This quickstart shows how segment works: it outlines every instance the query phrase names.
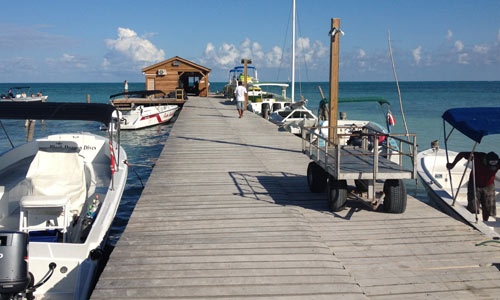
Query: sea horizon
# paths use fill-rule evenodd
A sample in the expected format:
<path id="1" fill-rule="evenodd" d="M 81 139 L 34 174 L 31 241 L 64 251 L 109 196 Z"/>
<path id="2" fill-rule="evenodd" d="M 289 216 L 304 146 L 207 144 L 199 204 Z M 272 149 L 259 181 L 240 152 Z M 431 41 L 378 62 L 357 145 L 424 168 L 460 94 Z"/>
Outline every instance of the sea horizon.
<path id="1" fill-rule="evenodd" d="M 0 83 L 0 85 L 8 84 L 9 85 L 15 84 L 18 85 L 43 84 L 104 84 L 108 83 L 111 84 L 118 83 L 123 84 L 123 81 L 99 81 L 101 82 L 71 81 L 66 82 L 64 81 L 56 81 L 52 82 L 4 82 Z M 500 79 L 496 80 L 423 80 L 400 80 L 397 82 L 401 83 L 410 82 L 408 83 L 421 82 L 475 82 L 500 82 Z M 396 83 L 395 81 L 391 81 L 387 80 L 388 81 L 339 81 L 339 83 Z M 314 83 L 319 82 L 323 83 L 327 83 L 330 81 L 301 81 L 301 83 Z M 209 81 L 212 83 L 227 83 L 227 79 L 226 81 Z M 136 84 L 140 83 L 146 83 L 139 81 L 129 81 L 127 82 Z M 289 80 L 285 81 L 275 81 L 278 82 L 292 82 Z M 264 82 L 275 82 L 273 81 L 261 81 Z"/>

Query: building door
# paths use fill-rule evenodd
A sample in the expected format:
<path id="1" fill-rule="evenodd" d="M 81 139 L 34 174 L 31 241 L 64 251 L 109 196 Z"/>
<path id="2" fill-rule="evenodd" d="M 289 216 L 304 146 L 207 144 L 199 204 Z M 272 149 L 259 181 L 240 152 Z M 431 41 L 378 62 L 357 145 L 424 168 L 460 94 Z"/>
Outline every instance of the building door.
<path id="1" fill-rule="evenodd" d="M 155 90 L 155 79 L 153 78 L 148 78 L 146 84 L 146 90 Z"/>

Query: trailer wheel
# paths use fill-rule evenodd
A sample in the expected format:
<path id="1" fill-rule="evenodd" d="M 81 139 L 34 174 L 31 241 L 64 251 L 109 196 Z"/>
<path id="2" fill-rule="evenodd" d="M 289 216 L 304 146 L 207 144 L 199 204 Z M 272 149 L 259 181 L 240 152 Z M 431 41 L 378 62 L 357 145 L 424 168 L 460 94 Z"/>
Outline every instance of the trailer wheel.
<path id="1" fill-rule="evenodd" d="M 383 189 L 385 195 L 383 205 L 384 211 L 387 213 L 401 213 L 405 212 L 407 203 L 407 197 L 406 188 L 403 180 L 399 179 L 391 179 L 385 181 Z"/>
<path id="2" fill-rule="evenodd" d="M 310 162 L 307 169 L 307 178 L 308 184 L 310 191 L 315 193 L 324 192 L 327 184 L 328 174 L 315 162 Z"/>
<path id="3" fill-rule="evenodd" d="M 328 200 L 331 211 L 336 212 L 340 211 L 344 209 L 347 198 L 347 184 L 346 180 L 338 180 L 329 175 L 328 184 Z"/>

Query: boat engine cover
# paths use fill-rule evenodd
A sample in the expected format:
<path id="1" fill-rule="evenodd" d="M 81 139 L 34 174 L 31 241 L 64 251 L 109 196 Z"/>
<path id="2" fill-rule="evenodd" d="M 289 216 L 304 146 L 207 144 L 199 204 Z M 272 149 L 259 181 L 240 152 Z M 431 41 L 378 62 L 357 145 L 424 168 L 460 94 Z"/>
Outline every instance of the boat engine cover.
<path id="1" fill-rule="evenodd" d="M 14 231 L 0 231 L 0 295 L 13 295 L 25 291 L 30 281 L 28 266 L 28 249 L 29 237 L 27 233 Z"/>

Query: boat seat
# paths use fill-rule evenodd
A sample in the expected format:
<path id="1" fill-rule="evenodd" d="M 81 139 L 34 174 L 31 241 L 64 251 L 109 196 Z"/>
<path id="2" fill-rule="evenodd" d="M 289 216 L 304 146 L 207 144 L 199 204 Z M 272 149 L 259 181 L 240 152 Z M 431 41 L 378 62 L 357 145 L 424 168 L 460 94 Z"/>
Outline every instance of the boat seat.
<path id="1" fill-rule="evenodd" d="M 67 224 L 69 224 L 70 212 L 69 198 L 65 196 L 51 196 L 33 195 L 23 196 L 20 202 L 20 212 L 19 227 L 20 231 L 38 231 L 59 230 L 63 235 L 63 240 L 65 240 L 67 229 Z"/>
<path id="2" fill-rule="evenodd" d="M 59 152 L 53 149 L 49 151 L 45 151 L 40 149 L 37 153 L 31 164 L 26 176 L 26 182 L 29 187 L 29 192 L 27 196 L 22 197 L 20 202 L 19 225 L 19 230 L 24 232 L 58 230 L 63 233 L 63 241 L 65 241 L 66 233 L 72 220 L 73 215 L 79 216 L 82 210 L 83 205 L 87 198 L 87 182 L 85 174 L 85 165 L 82 157 L 76 152 L 67 151 Z"/>

